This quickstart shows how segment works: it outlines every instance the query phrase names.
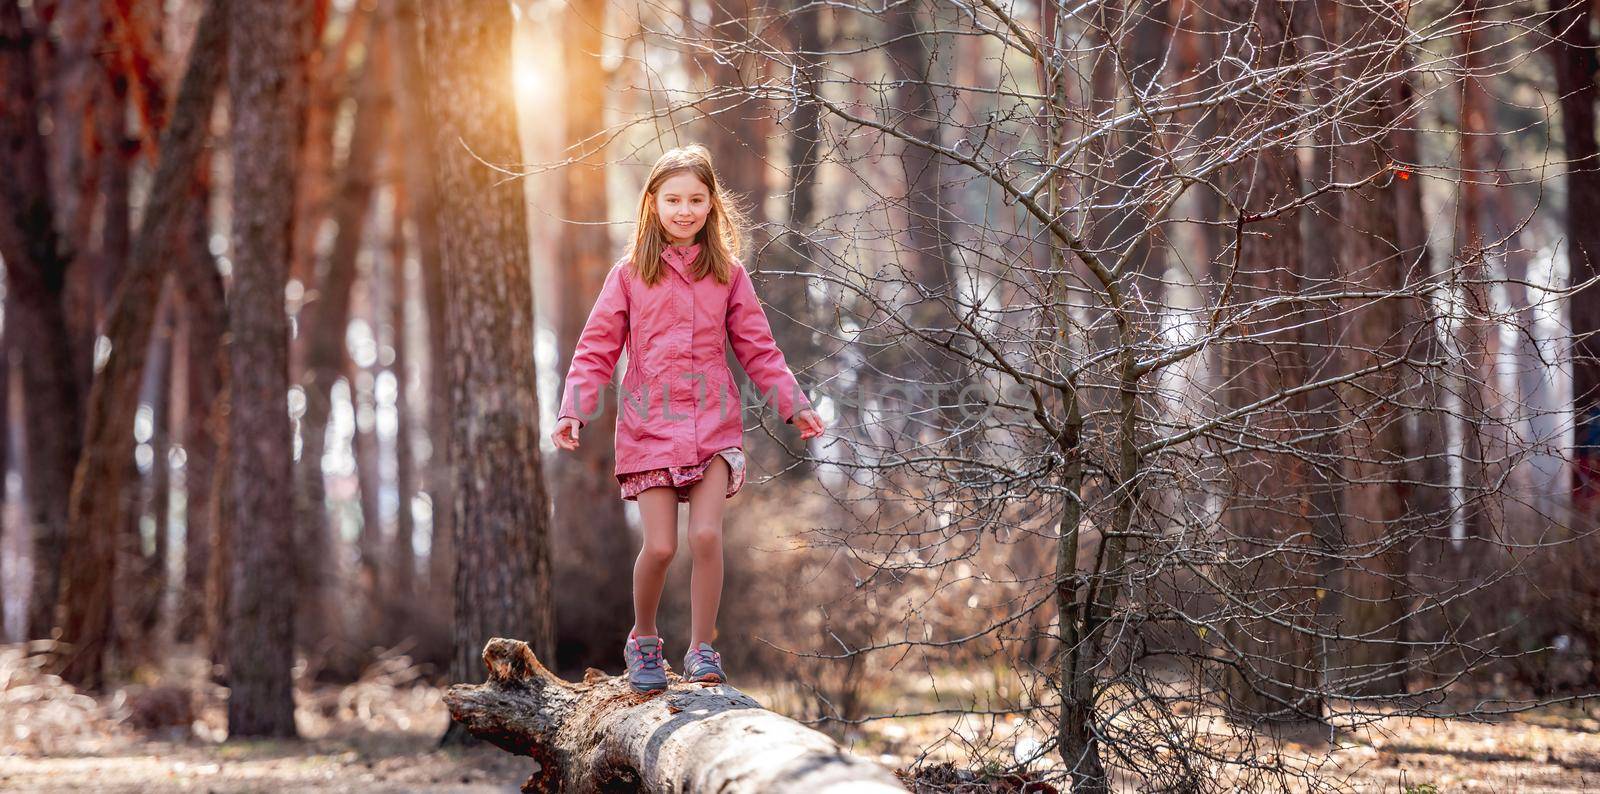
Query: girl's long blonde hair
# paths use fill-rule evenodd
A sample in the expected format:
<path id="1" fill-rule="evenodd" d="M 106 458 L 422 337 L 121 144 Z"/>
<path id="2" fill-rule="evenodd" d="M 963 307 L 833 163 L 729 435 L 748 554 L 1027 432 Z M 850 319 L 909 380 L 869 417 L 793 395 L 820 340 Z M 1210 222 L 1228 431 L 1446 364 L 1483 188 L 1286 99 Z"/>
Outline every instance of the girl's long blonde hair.
<path id="1" fill-rule="evenodd" d="M 705 224 L 694 239 L 702 247 L 691 267 L 695 280 L 711 274 L 721 285 L 729 282 L 733 263 L 740 246 L 744 217 L 734 197 L 722 188 L 713 168 L 709 151 L 701 144 L 691 144 L 665 152 L 655 163 L 639 199 L 637 231 L 626 253 L 636 276 L 652 287 L 663 277 L 665 265 L 660 256 L 670 242 L 670 238 L 661 225 L 655 207 L 655 198 L 662 182 L 674 175 L 685 172 L 691 173 L 708 188 L 711 208 Z"/>

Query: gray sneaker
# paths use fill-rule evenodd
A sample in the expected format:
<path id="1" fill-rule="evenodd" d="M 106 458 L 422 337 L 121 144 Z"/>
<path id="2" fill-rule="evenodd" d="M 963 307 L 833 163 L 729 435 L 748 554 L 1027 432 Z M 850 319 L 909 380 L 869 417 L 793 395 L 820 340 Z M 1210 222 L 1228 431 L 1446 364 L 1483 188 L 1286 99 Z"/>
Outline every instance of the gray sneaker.
<path id="1" fill-rule="evenodd" d="M 625 644 L 624 655 L 629 683 L 632 689 L 638 692 L 660 691 L 666 688 L 668 684 L 664 659 L 662 653 L 662 639 L 656 636 L 630 637 Z"/>
<path id="2" fill-rule="evenodd" d="M 720 654 L 714 650 L 710 643 L 702 642 L 697 648 L 692 648 L 686 653 L 684 679 L 690 682 L 706 682 L 721 683 L 725 682 L 725 675 L 720 663 Z"/>

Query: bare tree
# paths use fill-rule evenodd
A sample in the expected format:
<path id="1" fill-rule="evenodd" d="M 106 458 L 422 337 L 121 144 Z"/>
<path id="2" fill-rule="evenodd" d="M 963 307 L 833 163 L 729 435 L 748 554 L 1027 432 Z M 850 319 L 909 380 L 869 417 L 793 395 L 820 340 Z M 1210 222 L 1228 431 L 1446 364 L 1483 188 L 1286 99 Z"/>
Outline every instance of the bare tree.
<path id="1" fill-rule="evenodd" d="M 677 120 L 724 115 L 728 106 L 789 120 L 814 107 L 815 160 L 790 159 L 822 174 L 815 204 L 769 237 L 807 241 L 803 271 L 830 299 L 830 316 L 813 316 L 828 356 L 813 369 L 824 408 L 838 417 L 838 442 L 810 461 L 837 513 L 808 534 L 815 548 L 844 556 L 860 620 L 820 617 L 829 646 L 808 655 L 850 666 L 876 654 L 955 662 L 997 652 L 1014 661 L 1020 691 L 1002 710 L 1025 715 L 1045 738 L 1024 764 L 1055 756 L 1050 774 L 1086 791 L 1107 790 L 1118 777 L 1140 788 L 1271 787 L 1308 774 L 1305 763 L 1263 752 L 1259 722 L 1304 720 L 1346 727 L 1389 712 L 1424 713 L 1447 687 L 1515 649 L 1495 644 L 1506 620 L 1459 623 L 1456 610 L 1488 600 L 1540 546 L 1546 517 L 1523 513 L 1524 535 L 1485 538 L 1474 575 L 1420 565 L 1456 523 L 1442 479 L 1488 456 L 1509 467 L 1524 450 L 1481 456 L 1442 444 L 1440 428 L 1495 421 L 1480 395 L 1468 403 L 1450 338 L 1473 324 L 1484 337 L 1505 332 L 1516 312 L 1459 310 L 1463 294 L 1504 290 L 1504 274 L 1460 255 L 1468 240 L 1430 235 L 1420 191 L 1446 191 L 1469 175 L 1434 164 L 1437 98 L 1528 64 L 1546 18 L 1504 23 L 1498 12 L 1368 3 L 1231 2 L 1200 7 L 1133 0 L 1081 9 L 917 0 L 881 8 L 850 3 L 762 8 L 709 31 L 670 8 L 639 9 L 642 47 L 679 49 L 684 66 L 709 49 L 749 68 L 702 89 L 683 71 L 619 79 L 618 117 L 600 139 L 674 143 Z M 918 350 L 950 358 L 961 378 L 893 366 Z M 1490 467 L 1455 496 L 1485 507 L 1504 483 Z M 834 34 L 798 48 L 770 32 L 809 25 Z M 819 701 L 824 720 L 869 720 L 842 700 Z M 961 433 L 929 433 L 931 415 L 957 410 Z M 1500 165 L 1537 183 L 1532 166 Z M 941 611 L 965 595 L 969 611 Z"/>

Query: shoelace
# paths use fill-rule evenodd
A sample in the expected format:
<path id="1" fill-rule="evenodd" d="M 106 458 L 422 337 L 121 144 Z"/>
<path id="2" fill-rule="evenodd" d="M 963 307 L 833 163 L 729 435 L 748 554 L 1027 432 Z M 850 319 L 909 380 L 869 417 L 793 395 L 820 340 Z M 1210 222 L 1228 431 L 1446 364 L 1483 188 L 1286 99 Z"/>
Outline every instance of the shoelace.
<path id="1" fill-rule="evenodd" d="M 642 667 L 655 669 L 660 667 L 662 658 L 659 646 L 656 646 L 656 650 L 652 652 L 644 650 L 643 646 L 636 643 L 635 646 L 638 650 L 640 657 L 640 663 Z"/>
<path id="2" fill-rule="evenodd" d="M 720 654 L 715 651 L 708 651 L 694 648 L 691 652 L 699 657 L 703 661 L 707 661 L 720 667 Z"/>

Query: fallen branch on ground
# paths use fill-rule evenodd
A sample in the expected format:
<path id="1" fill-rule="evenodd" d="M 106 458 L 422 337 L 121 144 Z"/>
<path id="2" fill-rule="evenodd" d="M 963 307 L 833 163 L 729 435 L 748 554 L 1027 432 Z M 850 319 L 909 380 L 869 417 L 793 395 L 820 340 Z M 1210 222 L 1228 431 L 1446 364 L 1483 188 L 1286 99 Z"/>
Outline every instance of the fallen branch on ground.
<path id="1" fill-rule="evenodd" d="M 685 683 L 673 674 L 668 689 L 653 693 L 635 693 L 622 676 L 610 676 L 591 668 L 582 683 L 568 683 L 549 673 L 523 641 L 494 637 L 482 653 L 490 678 L 482 685 L 453 685 L 444 697 L 452 717 L 474 735 L 511 752 L 532 757 L 537 766 L 522 790 L 529 792 L 655 791 L 784 794 L 823 794 L 846 790 L 865 793 L 906 791 L 891 772 L 872 762 L 844 752 L 830 737 L 766 709 L 745 694 L 727 685 Z"/>

